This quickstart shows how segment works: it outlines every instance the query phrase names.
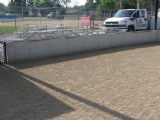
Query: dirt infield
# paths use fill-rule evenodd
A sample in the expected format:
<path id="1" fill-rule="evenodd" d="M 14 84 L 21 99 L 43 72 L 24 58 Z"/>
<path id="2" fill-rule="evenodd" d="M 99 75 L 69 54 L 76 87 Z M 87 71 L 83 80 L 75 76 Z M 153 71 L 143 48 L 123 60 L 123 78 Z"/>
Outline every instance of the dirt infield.
<path id="1" fill-rule="evenodd" d="M 144 44 L 146 45 L 141 45 L 108 49 L 65 56 L 21 63 L 0 66 L 0 116 L 0 120 L 73 120 L 144 120 L 160 120 L 160 50 L 160 44 Z"/>

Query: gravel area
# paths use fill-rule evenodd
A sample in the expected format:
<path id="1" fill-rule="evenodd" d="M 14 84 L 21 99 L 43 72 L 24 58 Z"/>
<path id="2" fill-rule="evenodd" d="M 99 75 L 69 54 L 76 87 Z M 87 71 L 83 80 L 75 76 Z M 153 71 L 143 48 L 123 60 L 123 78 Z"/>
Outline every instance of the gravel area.
<path id="1" fill-rule="evenodd" d="M 16 33 L 9 33 L 7 34 L 1 34 L 1 38 L 0 41 L 10 42 L 11 41 L 23 41 L 23 39 L 21 38 L 16 37 Z"/>
<path id="2" fill-rule="evenodd" d="M 83 53 L 51 58 L 8 65 L 0 65 L 0 71 L 0 120 L 160 120 L 160 63 L 159 65 L 160 58 L 160 44 L 148 44 L 133 46 L 115 48 Z"/>

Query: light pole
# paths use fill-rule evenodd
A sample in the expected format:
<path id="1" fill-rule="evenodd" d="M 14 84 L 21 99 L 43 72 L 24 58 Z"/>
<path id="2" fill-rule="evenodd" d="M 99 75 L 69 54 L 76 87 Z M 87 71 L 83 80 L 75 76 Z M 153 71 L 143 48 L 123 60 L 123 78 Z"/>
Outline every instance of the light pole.
<path id="1" fill-rule="evenodd" d="M 140 2 L 141 1 L 137 0 L 137 9 L 140 9 Z"/>
<path id="2" fill-rule="evenodd" d="M 21 0 L 22 10 L 22 20 L 23 18 L 23 0 Z"/>
<path id="3" fill-rule="evenodd" d="M 120 0 L 120 9 L 122 9 L 122 0 Z"/>

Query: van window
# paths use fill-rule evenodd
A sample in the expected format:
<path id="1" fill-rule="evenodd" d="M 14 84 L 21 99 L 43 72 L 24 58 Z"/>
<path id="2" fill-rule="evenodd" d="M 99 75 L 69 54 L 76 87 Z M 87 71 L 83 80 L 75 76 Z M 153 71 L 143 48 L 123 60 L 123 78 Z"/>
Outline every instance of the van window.
<path id="1" fill-rule="evenodd" d="M 143 11 L 141 11 L 141 17 L 145 17 L 145 12 Z"/>
<path id="2" fill-rule="evenodd" d="M 136 11 L 134 10 L 120 10 L 117 12 L 116 13 L 114 17 L 129 17 Z"/>
<path id="3" fill-rule="evenodd" d="M 134 13 L 133 16 L 133 17 L 138 18 L 139 16 L 139 11 L 138 11 Z"/>

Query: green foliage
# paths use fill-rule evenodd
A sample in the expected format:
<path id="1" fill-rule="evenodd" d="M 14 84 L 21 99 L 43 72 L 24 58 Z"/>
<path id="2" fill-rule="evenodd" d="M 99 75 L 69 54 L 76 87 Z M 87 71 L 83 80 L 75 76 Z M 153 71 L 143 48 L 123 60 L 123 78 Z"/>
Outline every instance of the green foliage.
<path id="1" fill-rule="evenodd" d="M 34 4 L 33 2 L 34 7 L 53 7 L 54 6 L 54 2 L 51 0 L 34 0 Z"/>
<path id="2" fill-rule="evenodd" d="M 31 7 L 33 7 L 34 0 L 30 1 L 32 0 L 27 0 L 26 3 L 27 1 L 26 6 Z"/>
<path id="3" fill-rule="evenodd" d="M 22 6 L 23 3 L 23 6 L 27 6 L 27 1 L 25 0 L 10 0 L 9 5 L 10 6 Z"/>
<path id="4" fill-rule="evenodd" d="M 6 10 L 7 10 L 5 5 L 4 4 L 0 2 L 0 11 L 6 12 Z"/>
<path id="5" fill-rule="evenodd" d="M 74 6 L 73 9 L 85 9 L 85 6 L 83 5 L 79 6 Z"/>
<path id="6" fill-rule="evenodd" d="M 34 0 L 33 6 L 34 5 L 36 7 L 51 7 L 55 6 L 55 3 L 56 2 L 53 2 L 57 0 Z M 71 2 L 71 0 L 62 0 L 62 2 L 57 4 L 56 5 L 57 7 L 61 7 L 62 5 L 61 4 L 67 5 L 67 4 Z"/>
<path id="7" fill-rule="evenodd" d="M 67 6 L 68 3 L 71 3 L 71 0 L 62 0 L 62 3 L 59 4 L 63 4 Z"/>
<path id="8" fill-rule="evenodd" d="M 65 8 L 61 8 L 61 15 L 65 15 L 66 13 L 66 9 Z"/>
<path id="9" fill-rule="evenodd" d="M 106 0 L 100 0 L 98 1 L 99 3 L 97 11 L 99 13 L 104 13 L 105 11 L 105 9 L 113 9 L 118 10 L 119 8 L 120 3 L 116 1 Z"/>
<path id="10" fill-rule="evenodd" d="M 122 8 L 125 9 L 136 9 L 137 7 L 137 1 L 124 1 L 122 4 Z"/>
<path id="11" fill-rule="evenodd" d="M 111 0 L 113 1 L 109 0 L 96 0 L 97 8 L 98 13 L 103 13 L 104 11 L 104 9 L 112 9 L 116 10 L 116 11 L 120 9 L 120 1 L 118 0 Z M 122 9 L 136 9 L 137 7 L 137 1 L 128 1 L 122 0 Z M 144 1 L 142 0 L 140 0 L 140 5 L 141 7 Z"/>
<path id="12" fill-rule="evenodd" d="M 96 9 L 97 5 L 97 1 L 96 3 L 93 3 L 93 0 L 88 0 L 86 4 L 85 5 L 85 10 L 88 11 L 95 9 Z"/>

